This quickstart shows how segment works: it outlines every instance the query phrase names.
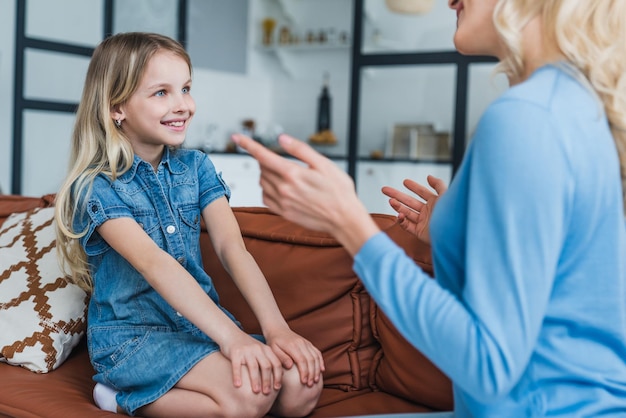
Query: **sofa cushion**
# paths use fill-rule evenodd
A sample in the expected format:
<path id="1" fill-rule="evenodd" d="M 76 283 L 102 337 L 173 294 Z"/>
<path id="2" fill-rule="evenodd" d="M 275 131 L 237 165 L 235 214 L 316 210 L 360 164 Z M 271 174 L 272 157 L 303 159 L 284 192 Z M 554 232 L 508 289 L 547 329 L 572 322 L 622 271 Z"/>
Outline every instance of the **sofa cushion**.
<path id="1" fill-rule="evenodd" d="M 9 216 L 0 227 L 0 328 L 2 332 L 0 336 L 0 361 L 24 367 L 32 371 L 43 373 L 48 372 L 58 367 L 67 357 L 73 348 L 79 341 L 85 330 L 87 294 L 77 286 L 67 282 L 59 266 L 55 247 L 56 239 L 54 221 L 54 208 L 38 208 Z"/>
<path id="2" fill-rule="evenodd" d="M 89 361 L 87 346 L 84 337 L 62 366 L 50 373 L 42 374 L 33 373 L 23 368 L 0 363 L 0 417 L 39 418 L 121 418 L 127 416 L 100 410 L 95 404 L 92 397 L 92 391 L 95 383 L 92 379 L 94 371 Z"/>
<path id="3" fill-rule="evenodd" d="M 420 413 L 432 412 L 432 409 L 410 402 L 396 396 L 377 391 L 366 390 L 345 392 L 337 389 L 328 388 L 324 388 L 314 412 L 308 418 L 319 418 L 342 417 L 357 416 L 386 417 L 390 418 L 396 414 L 401 414 L 397 418 L 406 417 L 409 412 L 412 416 L 418 417 Z"/>
<path id="4" fill-rule="evenodd" d="M 352 260 L 348 253 L 330 236 L 300 227 L 272 213 L 264 208 L 235 208 L 234 211 L 238 221 L 248 250 L 256 260 L 269 283 L 281 311 L 293 330 L 308 339 L 322 352 L 327 368 L 324 378 L 325 386 L 346 390 L 356 390 L 369 387 L 368 377 L 372 359 L 379 346 L 373 338 L 370 325 L 370 298 L 352 269 Z M 260 328 L 252 312 L 213 252 L 207 233 L 203 233 L 201 239 L 205 268 L 214 281 L 223 305 L 240 320 L 246 331 L 260 333 Z"/>
<path id="5" fill-rule="evenodd" d="M 372 363 L 370 381 L 373 389 L 385 392 L 425 406 L 433 410 L 443 410 L 448 411 L 453 409 L 452 389 L 450 380 L 421 353 L 408 342 L 399 332 L 387 317 L 373 302 L 370 311 L 372 316 L 371 321 L 374 336 L 381 346 Z M 397 225 L 389 228 L 385 231 L 424 271 L 431 275 L 433 271 L 429 247 L 423 244 L 412 235 L 407 233 Z"/>
<path id="6" fill-rule="evenodd" d="M 374 305 L 372 309 L 375 318 L 373 319 L 375 334 L 382 347 L 376 355 L 372 363 L 373 374 L 371 378 L 373 389 L 381 391 L 425 406 L 433 410 L 449 411 L 453 409 L 452 389 L 450 380 L 421 353 L 410 344 L 404 338 L 384 314 Z"/>

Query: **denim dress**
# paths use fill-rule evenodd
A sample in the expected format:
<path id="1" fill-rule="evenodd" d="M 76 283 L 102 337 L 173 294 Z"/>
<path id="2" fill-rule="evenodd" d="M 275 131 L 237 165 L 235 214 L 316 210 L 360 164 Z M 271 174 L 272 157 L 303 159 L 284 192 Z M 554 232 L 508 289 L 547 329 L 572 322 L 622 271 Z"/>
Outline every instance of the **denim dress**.
<path id="1" fill-rule="evenodd" d="M 87 231 L 80 241 L 88 256 L 94 285 L 89 305 L 87 339 L 90 358 L 96 373 L 94 380 L 118 390 L 117 403 L 131 416 L 139 408 L 158 399 L 168 391 L 199 361 L 219 348 L 215 342 L 172 308 L 128 262 L 102 239 L 95 229 L 109 219 L 128 217 L 134 219 L 159 246 L 177 260 L 198 282 L 206 293 L 220 306 L 218 296 L 211 280 L 203 268 L 199 242 L 201 210 L 221 196 L 230 197 L 230 191 L 207 156 L 199 151 L 180 149 L 166 149 L 156 172 L 150 164 L 136 157 L 131 168 L 114 181 L 102 174 L 97 177 L 87 198 L 82 200 L 74 225 L 76 231 Z M 240 326 L 233 316 L 222 308 L 231 319 Z"/>

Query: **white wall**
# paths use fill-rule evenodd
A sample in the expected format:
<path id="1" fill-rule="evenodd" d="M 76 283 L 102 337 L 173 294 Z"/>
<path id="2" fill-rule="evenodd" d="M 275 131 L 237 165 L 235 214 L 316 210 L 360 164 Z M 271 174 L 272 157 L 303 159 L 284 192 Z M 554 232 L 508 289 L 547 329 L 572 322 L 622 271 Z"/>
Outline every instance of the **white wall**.
<path id="1" fill-rule="evenodd" d="M 259 79 L 236 74 L 232 74 L 198 68 L 194 68 L 192 94 L 196 102 L 196 114 L 190 126 L 185 146 L 192 148 L 203 148 L 208 146 L 216 150 L 223 150 L 229 140 L 231 134 L 240 131 L 242 119 L 253 118 L 259 121 L 267 121 L 272 120 L 273 109 L 271 105 L 273 92 L 271 82 L 265 79 Z"/>
<path id="2" fill-rule="evenodd" d="M 469 66 L 469 72 L 468 76 L 469 80 L 468 97 L 468 105 L 466 143 L 470 140 L 482 114 L 489 104 L 508 88 L 508 80 L 504 74 L 500 73 L 494 73 L 495 63 L 477 63 Z"/>
<path id="3" fill-rule="evenodd" d="M 366 15 L 363 40 L 363 49 L 367 52 L 402 52 L 447 51 L 454 50 L 453 37 L 456 26 L 456 16 L 444 0 L 433 0 L 434 4 L 432 9 L 428 13 L 420 15 L 400 14 L 392 12 L 387 8 L 383 0 L 365 0 L 364 11 Z"/>

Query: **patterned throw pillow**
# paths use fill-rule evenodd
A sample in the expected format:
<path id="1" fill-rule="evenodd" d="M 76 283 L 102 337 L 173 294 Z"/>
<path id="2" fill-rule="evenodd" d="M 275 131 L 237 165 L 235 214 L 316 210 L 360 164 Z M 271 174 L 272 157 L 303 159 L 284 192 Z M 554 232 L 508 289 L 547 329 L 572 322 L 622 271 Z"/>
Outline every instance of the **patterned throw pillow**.
<path id="1" fill-rule="evenodd" d="M 77 286 L 65 281 L 57 260 L 55 244 L 56 240 L 54 214 L 54 208 L 38 208 L 27 212 L 12 214 L 0 227 L 0 361 L 20 366 L 39 373 L 45 373 L 55 369 L 65 360 L 84 334 L 86 323 L 87 294 Z"/>

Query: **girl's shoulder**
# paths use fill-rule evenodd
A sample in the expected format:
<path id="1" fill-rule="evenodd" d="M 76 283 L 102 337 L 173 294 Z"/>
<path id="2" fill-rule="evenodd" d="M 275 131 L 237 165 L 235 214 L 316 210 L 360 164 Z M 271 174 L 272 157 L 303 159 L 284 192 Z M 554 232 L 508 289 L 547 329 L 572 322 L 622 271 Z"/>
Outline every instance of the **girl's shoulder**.
<path id="1" fill-rule="evenodd" d="M 188 166 L 192 166 L 202 164 L 205 160 L 209 160 L 207 154 L 200 150 L 195 149 L 181 148 L 175 148 L 170 150 L 170 154 L 169 158 L 174 159 L 179 161 L 183 164 Z"/>
<path id="2" fill-rule="evenodd" d="M 190 159 L 196 159 L 206 155 L 204 152 L 196 149 L 184 148 L 171 148 L 170 151 L 170 157 L 177 158 L 181 160 Z"/>

